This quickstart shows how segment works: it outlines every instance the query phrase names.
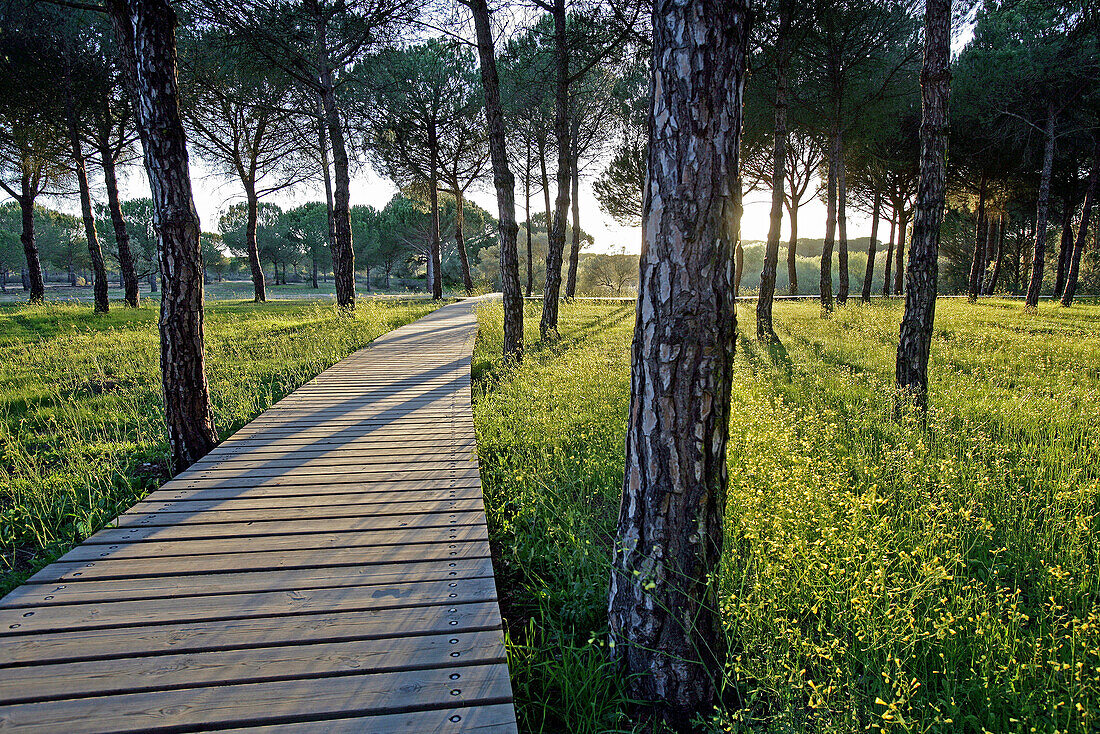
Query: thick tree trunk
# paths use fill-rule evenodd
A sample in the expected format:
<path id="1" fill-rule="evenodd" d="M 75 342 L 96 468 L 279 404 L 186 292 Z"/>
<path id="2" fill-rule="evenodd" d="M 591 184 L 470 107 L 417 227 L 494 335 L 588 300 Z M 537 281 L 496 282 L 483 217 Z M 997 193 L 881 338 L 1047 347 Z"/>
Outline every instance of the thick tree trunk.
<path id="1" fill-rule="evenodd" d="M 896 227 L 898 219 L 896 209 L 892 214 L 890 221 L 890 233 L 886 258 L 885 265 L 883 289 L 883 296 L 888 297 L 891 295 L 892 271 L 894 256 Z"/>
<path id="2" fill-rule="evenodd" d="M 976 216 L 975 235 L 971 269 L 969 276 L 968 289 L 968 300 L 972 303 L 976 301 L 980 292 L 981 272 L 985 257 L 984 252 L 986 236 L 986 229 L 988 225 L 986 217 L 986 202 L 987 180 L 984 171 L 980 177 L 978 203 Z"/>
<path id="3" fill-rule="evenodd" d="M 177 90 L 175 29 L 176 16 L 167 0 L 106 0 L 127 72 L 126 76 L 145 153 L 145 165 L 152 194 L 159 246 L 159 258 L 165 286 L 160 313 L 161 363 L 168 438 L 177 472 L 187 467 L 209 451 L 217 443 L 204 364 L 202 257 L 200 245 L 200 226 L 191 191 L 185 133 L 180 116 Z"/>
<path id="4" fill-rule="evenodd" d="M 897 242 L 895 253 L 894 294 L 901 296 L 905 291 L 904 285 L 906 276 L 905 259 L 905 248 L 909 222 L 912 212 L 902 209 L 899 215 L 899 222 Z"/>
<path id="5" fill-rule="evenodd" d="M 1072 224 L 1073 216 L 1073 191 L 1066 193 L 1063 202 L 1062 223 L 1055 282 L 1052 299 L 1060 299 L 1064 290 L 1065 282 L 1070 258 L 1071 258 L 1074 245 L 1074 240 Z"/>
<path id="6" fill-rule="evenodd" d="M 129 235 L 122 212 L 118 188 L 115 159 L 108 141 L 103 141 L 100 145 L 100 155 L 102 160 L 110 214 L 114 231 L 125 301 L 128 307 L 136 308 L 139 304 L 139 285 L 130 245 Z"/>
<path id="7" fill-rule="evenodd" d="M 779 5 L 780 16 L 778 34 L 776 42 L 776 79 L 772 171 L 772 195 L 769 230 L 759 287 L 756 314 L 757 339 L 762 340 L 775 340 L 772 312 L 777 273 L 786 177 L 787 97 L 785 70 L 787 38 L 790 18 L 790 9 L 787 1 Z"/>
<path id="8" fill-rule="evenodd" d="M 555 95 L 555 135 L 557 147 L 557 194 L 555 202 L 554 218 L 549 233 L 542 317 L 540 321 L 540 335 L 543 340 L 557 338 L 557 331 L 561 278 L 565 241 L 566 219 L 570 202 L 571 164 L 570 156 L 569 67 L 569 51 L 566 34 L 567 24 L 565 0 L 553 0 L 554 42 L 556 74 Z"/>
<path id="9" fill-rule="evenodd" d="M 540 173 L 544 200 L 544 204 L 546 219 L 546 226 L 547 236 L 549 239 L 553 218 L 553 210 L 551 201 L 550 186 L 548 173 L 545 141 L 540 139 L 539 148 Z"/>
<path id="10" fill-rule="evenodd" d="M 799 203 L 796 199 L 788 209 L 788 213 L 790 222 L 790 238 L 788 243 L 787 256 L 787 264 L 789 283 L 789 295 L 799 295 L 799 287 L 797 269 L 798 216 Z"/>
<path id="11" fill-rule="evenodd" d="M 1089 229 L 1092 210 L 1100 177 L 1100 145 L 1094 151 L 1092 169 L 1090 173 L 1077 234 L 1068 268 L 1065 287 L 1061 297 L 1061 305 L 1067 307 L 1072 305 L 1078 284 L 1080 263 Z"/>
<path id="12" fill-rule="evenodd" d="M 921 410 L 927 407 L 927 371 L 933 328 L 937 288 L 939 232 L 945 209 L 946 157 L 949 118 L 950 72 L 951 0 L 925 0 L 925 51 L 921 79 L 922 100 L 921 155 L 914 230 L 907 271 L 906 304 L 900 332 L 896 364 L 896 385 L 907 401 L 912 400 Z"/>
<path id="13" fill-rule="evenodd" d="M 736 235 L 733 231 L 745 57 L 748 35 L 748 8 L 739 0 L 663 0 L 654 6 L 653 99 L 636 325 L 633 345 L 631 394 L 626 445 L 626 467 L 610 591 L 609 620 L 614 653 L 623 665 L 629 698 L 649 706 L 646 716 L 681 733 L 691 730 L 693 717 L 712 713 L 726 655 L 715 574 L 722 556 L 731 378 L 736 332 L 731 265 Z"/>
<path id="14" fill-rule="evenodd" d="M 829 314 L 833 308 L 832 279 L 832 261 L 837 215 L 837 182 L 840 136 L 839 131 L 834 129 L 831 138 L 830 152 L 828 159 L 827 186 L 827 216 L 825 233 L 820 263 L 819 296 L 823 315 Z"/>
<path id="15" fill-rule="evenodd" d="M 73 166 L 77 181 L 82 217 L 88 250 L 93 272 L 93 293 L 94 311 L 98 313 L 109 313 L 108 280 L 103 253 L 96 228 L 87 173 L 86 161 L 81 143 L 79 123 L 71 94 L 67 100 L 67 123 L 71 155 L 73 159 Z"/>
<path id="16" fill-rule="evenodd" d="M 464 288 L 467 295 L 472 294 L 473 286 L 469 260 L 464 239 L 464 198 L 456 179 L 453 183 L 456 201 L 455 235 L 460 261 Z"/>
<path id="17" fill-rule="evenodd" d="M 874 273 L 874 268 L 877 251 L 877 240 L 880 216 L 881 202 L 881 193 L 876 190 L 874 194 L 871 231 L 868 249 L 865 276 L 861 296 L 862 302 L 868 303 L 871 297 Z"/>
<path id="18" fill-rule="evenodd" d="M 266 286 L 265 279 L 259 255 L 257 236 L 258 200 L 253 182 L 245 180 L 247 214 L 246 235 L 247 256 L 254 288 L 254 302 L 259 303 L 266 302 Z M 276 285 L 278 285 L 278 277 L 276 272 Z"/>
<path id="19" fill-rule="evenodd" d="M 514 178 L 508 163 L 504 122 L 500 99 L 499 80 L 487 0 L 468 0 L 475 23 L 486 114 L 491 162 L 498 205 L 500 248 L 500 262 L 504 317 L 504 356 L 518 362 L 522 359 L 523 345 L 523 301 L 519 285 L 517 241 L 518 227 L 515 219 Z"/>
<path id="20" fill-rule="evenodd" d="M 19 201 L 21 212 L 21 241 L 26 261 L 26 280 L 29 284 L 29 303 L 42 303 L 44 299 L 44 277 L 35 236 L 34 207 L 35 194 L 29 176 L 24 172 L 21 183 L 21 194 Z"/>
<path id="21" fill-rule="evenodd" d="M 429 186 L 430 210 L 430 217 L 431 221 L 429 258 L 432 266 L 429 270 L 431 294 L 434 300 L 442 299 L 441 245 L 438 188 L 438 173 L 439 147 L 436 129 L 434 123 L 429 126 L 429 138 L 428 142 L 430 159 Z"/>
<path id="22" fill-rule="evenodd" d="M 1049 195 L 1055 143 L 1055 115 L 1054 106 L 1051 102 L 1048 106 L 1048 114 L 1045 129 L 1045 141 L 1043 163 L 1037 202 L 1035 223 L 1034 246 L 1031 267 L 1031 274 L 1024 306 L 1031 309 L 1037 308 L 1042 287 L 1044 266 Z"/>
<path id="23" fill-rule="evenodd" d="M 566 285 L 566 297 L 572 299 L 576 294 L 576 286 L 581 236 L 579 204 L 579 158 L 574 151 L 572 158 L 572 194 L 571 198 L 572 216 L 572 234 Z M 574 124 L 573 143 L 575 149 L 578 130 L 578 126 Z"/>
<path id="24" fill-rule="evenodd" d="M 838 239 L 838 277 L 837 304 L 846 305 L 850 289 L 848 246 L 846 226 L 846 171 L 844 157 L 843 140 L 842 136 L 839 142 L 839 154 L 837 158 L 837 217 Z"/>
<path id="25" fill-rule="evenodd" d="M 335 247 L 335 228 L 333 208 L 332 181 L 329 158 L 329 149 L 326 123 L 322 99 L 319 95 L 317 99 L 319 163 L 321 163 L 327 215 L 328 233 L 328 242 L 331 253 Z"/>

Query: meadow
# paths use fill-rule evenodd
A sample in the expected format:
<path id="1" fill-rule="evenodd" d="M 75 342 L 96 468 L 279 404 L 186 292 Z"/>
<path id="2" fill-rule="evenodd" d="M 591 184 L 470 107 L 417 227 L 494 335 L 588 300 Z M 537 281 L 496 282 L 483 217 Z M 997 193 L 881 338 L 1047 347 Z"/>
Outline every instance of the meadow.
<path id="1" fill-rule="evenodd" d="M 1100 474 L 1100 306 L 1093 302 L 1066 309 L 1043 303 L 1038 313 L 1026 313 L 1017 301 L 939 302 L 931 369 L 931 409 L 927 423 L 893 419 L 893 358 L 902 306 L 898 301 L 846 306 L 824 321 L 815 303 L 779 302 L 774 309 L 782 346 L 766 348 L 755 342 L 751 308 L 741 305 L 730 438 L 726 554 L 718 579 L 730 650 L 723 707 L 706 722 L 711 730 L 729 732 L 1095 732 L 1100 730 Z M 500 365 L 500 307 L 484 306 L 474 368 L 479 452 L 521 729 L 530 732 L 631 732 L 627 703 L 606 654 L 606 589 L 622 474 L 633 306 L 573 303 L 562 307 L 562 340 L 552 345 L 537 343 L 537 304 L 526 313 L 528 354 L 519 368 Z"/>
<path id="2" fill-rule="evenodd" d="M 113 308 L 108 316 L 95 315 L 87 306 L 54 303 L 0 307 L 0 595 L 92 533 L 170 476 L 170 456 L 164 436 L 160 389 L 156 303 L 147 302 L 140 309 Z M 361 299 L 353 317 L 340 316 L 331 303 L 285 300 L 256 305 L 249 301 L 209 302 L 206 311 L 207 368 L 217 431 L 223 438 L 313 376 L 385 332 L 418 318 L 435 308 L 431 303 Z"/>

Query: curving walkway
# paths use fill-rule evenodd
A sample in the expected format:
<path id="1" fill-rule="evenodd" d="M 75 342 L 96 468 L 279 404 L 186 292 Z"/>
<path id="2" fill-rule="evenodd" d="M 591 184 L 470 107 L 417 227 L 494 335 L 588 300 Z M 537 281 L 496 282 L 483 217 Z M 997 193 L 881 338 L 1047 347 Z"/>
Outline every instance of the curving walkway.
<path id="1" fill-rule="evenodd" d="M 25 732 L 165 732 L 220 731 L 313 732 L 514 732 L 516 728 L 486 527 L 470 404 L 471 349 L 477 326 L 468 301 L 445 306 L 412 324 L 388 333 L 295 391 L 97 534 L 0 600 L 0 729 Z"/>

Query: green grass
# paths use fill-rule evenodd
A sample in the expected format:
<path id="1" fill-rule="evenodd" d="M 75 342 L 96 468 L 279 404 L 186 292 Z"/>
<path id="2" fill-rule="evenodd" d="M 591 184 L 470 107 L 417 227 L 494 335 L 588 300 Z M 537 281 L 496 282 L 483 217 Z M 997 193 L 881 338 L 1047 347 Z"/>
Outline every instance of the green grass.
<path id="1" fill-rule="evenodd" d="M 1100 420 L 1100 307 L 1092 303 L 1062 309 L 1045 303 L 1036 315 L 1007 300 L 970 305 L 954 300 L 939 302 L 931 370 L 931 411 L 927 428 L 892 420 L 893 363 L 901 302 L 849 306 L 823 321 L 815 303 L 777 302 L 776 323 L 785 348 L 765 350 L 752 339 L 751 309 L 742 307 L 733 393 L 726 555 L 719 580 L 731 652 L 727 681 L 744 705 L 714 714 L 709 725 L 717 732 L 1100 732 Z M 527 313 L 528 356 L 522 367 L 506 372 L 497 361 L 501 341 L 499 308 L 484 307 L 475 364 L 478 386 L 475 416 L 493 545 L 509 630 L 509 654 L 523 731 L 631 731 L 621 684 L 603 649 L 610 547 L 621 485 L 633 308 L 573 303 L 562 307 L 562 342 L 552 347 L 536 344 L 537 310 Z"/>
<path id="2" fill-rule="evenodd" d="M 137 310 L 114 308 L 107 317 L 94 315 L 88 306 L 51 304 L 0 308 L 0 594 L 89 535 L 168 477 L 170 453 L 165 442 L 161 405 L 156 306 L 148 304 Z M 258 305 L 248 302 L 215 302 L 206 309 L 207 370 L 217 430 L 224 438 L 292 389 L 383 333 L 422 316 L 435 307 L 430 303 L 360 300 L 354 317 L 340 316 L 330 302 L 282 301 Z"/>

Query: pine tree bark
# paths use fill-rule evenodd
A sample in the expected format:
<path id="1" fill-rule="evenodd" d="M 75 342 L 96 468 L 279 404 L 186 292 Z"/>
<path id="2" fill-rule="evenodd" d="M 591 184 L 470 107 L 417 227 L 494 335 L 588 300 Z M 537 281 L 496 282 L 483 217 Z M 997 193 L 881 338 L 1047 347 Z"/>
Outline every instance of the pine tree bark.
<path id="1" fill-rule="evenodd" d="M 790 9 L 788 1 L 779 4 L 779 27 L 776 41 L 775 62 L 776 77 L 772 172 L 772 196 L 769 229 L 760 281 L 756 311 L 757 339 L 767 341 L 775 339 L 772 311 L 777 273 L 786 177 L 787 101 L 786 78 L 786 52 L 790 18 Z"/>
<path id="2" fill-rule="evenodd" d="M 895 253 L 894 294 L 901 296 L 904 292 L 904 286 L 906 273 L 905 268 L 905 250 L 906 240 L 910 218 L 913 212 L 902 209 L 899 215 L 899 222 L 897 242 Z"/>
<path id="3" fill-rule="evenodd" d="M 527 140 L 525 179 L 525 206 L 526 228 L 526 280 L 525 295 L 530 298 L 533 294 L 533 261 L 531 209 L 531 185 L 532 169 L 531 146 L 530 136 Z"/>
<path id="4" fill-rule="evenodd" d="M 1025 308 L 1037 309 L 1043 281 L 1049 197 L 1055 142 L 1055 113 L 1053 101 L 1048 106 L 1048 111 L 1044 134 L 1045 141 L 1043 163 L 1038 194 L 1035 224 L 1034 245 L 1031 263 L 1031 273 L 1025 301 Z"/>
<path id="5" fill-rule="evenodd" d="M 35 233 L 34 210 L 35 193 L 28 173 L 24 172 L 21 178 L 21 195 L 19 199 L 21 214 L 21 241 L 26 261 L 26 281 L 29 285 L 29 303 L 42 303 L 44 299 L 44 277 L 38 250 Z"/>
<path id="6" fill-rule="evenodd" d="M 572 233 L 566 287 L 566 297 L 570 299 L 575 298 L 580 246 L 579 178 L 579 158 L 575 151 L 571 158 L 572 164 L 572 172 L 571 183 Z M 576 148 L 576 141 L 578 133 L 578 125 L 574 124 L 572 137 L 573 147 Z"/>
<path id="7" fill-rule="evenodd" d="M 74 172 L 77 180 L 82 218 L 93 274 L 93 294 L 94 312 L 99 313 L 109 313 L 108 280 L 103 253 L 96 228 L 87 173 L 87 167 L 80 136 L 80 124 L 71 88 L 71 78 L 66 65 L 65 77 L 68 93 L 66 97 L 66 121 Z"/>
<path id="8" fill-rule="evenodd" d="M 920 175 L 918 185 L 914 231 L 907 270 L 906 304 L 900 330 L 896 364 L 896 385 L 900 393 L 923 411 L 927 406 L 927 372 L 933 328 L 937 291 L 939 232 L 945 209 L 946 158 L 949 116 L 950 78 L 951 0 L 925 0 L 925 51 L 921 76 L 922 106 Z"/>
<path id="9" fill-rule="evenodd" d="M 790 223 L 790 236 L 787 251 L 787 264 L 789 283 L 789 295 L 795 296 L 799 294 L 799 288 L 797 268 L 798 217 L 799 202 L 796 199 L 788 208 L 788 212 Z"/>
<path id="10" fill-rule="evenodd" d="M 473 284 L 469 260 L 464 238 L 464 197 L 457 180 L 452 183 L 455 194 L 456 202 L 455 234 L 457 249 L 459 254 L 461 271 L 465 293 L 470 296 L 473 291 Z"/>
<path id="11" fill-rule="evenodd" d="M 867 261 L 861 297 L 862 302 L 868 303 L 871 298 L 875 262 L 877 251 L 877 240 L 880 216 L 881 200 L 881 193 L 876 190 L 874 194 L 871 233 L 868 248 Z"/>
<path id="12" fill-rule="evenodd" d="M 968 284 L 968 299 L 971 303 L 976 302 L 980 291 L 981 269 L 984 258 L 985 235 L 987 226 L 986 215 L 986 202 L 987 180 L 984 172 L 980 176 L 979 189 L 979 196 L 976 217 L 975 234 L 971 268 Z"/>
<path id="13" fill-rule="evenodd" d="M 819 296 L 823 315 L 828 315 L 833 309 L 832 278 L 832 257 L 836 230 L 837 214 L 837 177 L 838 169 L 837 162 L 840 154 L 839 147 L 839 131 L 834 129 L 831 138 L 827 177 L 826 227 L 820 263 Z"/>
<path id="14" fill-rule="evenodd" d="M 434 300 L 442 300 L 441 243 L 438 186 L 439 146 L 435 124 L 431 123 L 429 127 L 428 142 L 430 158 L 429 189 L 431 226 L 430 231 L 430 244 L 429 255 L 431 266 L 429 270 L 431 292 Z"/>
<path id="15" fill-rule="evenodd" d="M 1091 216 L 1100 175 L 1100 144 L 1093 152 L 1093 165 L 1090 173 L 1077 234 L 1068 267 L 1065 287 L 1061 297 L 1061 306 L 1068 307 L 1072 305 L 1078 285 L 1080 264 L 1090 224 Z"/>
<path id="16" fill-rule="evenodd" d="M 266 302 L 266 283 L 259 255 L 257 236 L 258 200 L 254 186 L 246 178 L 242 177 L 245 183 L 247 215 L 246 228 L 246 242 L 247 254 L 254 290 L 254 302 L 259 303 Z M 278 285 L 278 277 L 276 272 L 276 285 Z"/>
<path id="17" fill-rule="evenodd" d="M 540 322 L 540 335 L 543 340 L 557 338 L 558 313 L 565 239 L 566 221 L 570 200 L 571 167 L 570 162 L 569 55 L 566 32 L 567 22 L 565 0 L 553 0 L 554 44 L 556 73 L 555 96 L 555 135 L 558 155 L 557 190 L 553 222 L 548 222 L 549 234 L 542 316 Z"/>
<path id="18" fill-rule="evenodd" d="M 523 301 L 519 285 L 517 244 L 518 226 L 515 219 L 514 178 L 508 162 L 504 121 L 500 99 L 499 80 L 487 0 L 467 0 L 474 18 L 485 104 L 491 162 L 498 206 L 500 249 L 499 256 L 503 296 L 504 324 L 504 356 L 519 362 L 523 355 Z"/>
<path id="19" fill-rule="evenodd" d="M 713 575 L 722 556 L 731 378 L 736 332 L 731 265 L 736 236 L 734 215 L 749 12 L 742 0 L 662 0 L 654 6 L 653 97 L 636 326 L 634 336 L 624 484 L 610 589 L 609 618 L 614 654 L 623 664 L 628 695 L 647 706 L 647 717 L 682 733 L 690 730 L 692 716 L 711 711 L 727 654 Z"/>
<path id="20" fill-rule="evenodd" d="M 1074 245 L 1074 239 L 1072 226 L 1073 212 L 1073 192 L 1068 190 L 1063 199 L 1062 224 L 1054 289 L 1052 299 L 1060 299 L 1064 290 L 1065 282 L 1070 258 L 1071 258 Z"/>
<path id="21" fill-rule="evenodd" d="M 108 199 L 108 207 L 114 231 L 125 301 L 127 307 L 138 308 L 140 300 L 138 279 L 130 246 L 130 240 L 124 217 L 122 213 L 116 171 L 116 162 L 109 141 L 101 140 L 99 148 Z"/>
<path id="22" fill-rule="evenodd" d="M 846 305 L 850 288 L 848 246 L 846 226 L 846 173 L 844 157 L 843 138 L 839 140 L 840 151 L 837 160 L 837 218 L 838 240 L 838 277 L 837 304 Z"/>
<path id="23" fill-rule="evenodd" d="M 164 284 L 160 316 L 161 369 L 168 439 L 177 472 L 184 469 L 209 451 L 216 444 L 204 359 L 203 295 L 200 226 L 191 191 L 185 133 L 180 116 L 176 72 L 175 13 L 167 0 L 107 0 L 106 5 L 126 68 L 126 77 L 145 154 L 145 166 L 153 198 L 159 262 Z"/>
<path id="24" fill-rule="evenodd" d="M 986 294 L 992 296 L 996 291 L 1004 257 L 1005 243 L 1005 231 L 1006 223 L 1004 214 L 999 214 L 997 221 L 996 255 L 993 264 L 993 268 L 987 283 Z"/>
<path id="25" fill-rule="evenodd" d="M 355 275 L 354 252 L 350 216 L 350 165 L 328 52 L 327 29 L 322 20 L 318 20 L 316 31 L 319 51 L 319 79 L 320 95 L 332 156 L 334 183 L 332 214 L 333 220 L 333 239 L 332 258 L 337 307 L 351 312 L 355 307 Z"/>
<path id="26" fill-rule="evenodd" d="M 983 261 L 979 284 L 980 293 L 984 295 L 991 295 L 991 266 L 993 261 L 996 256 L 996 244 L 998 221 L 997 217 L 987 217 L 988 221 L 986 235 L 986 241 L 983 254 Z"/>
<path id="27" fill-rule="evenodd" d="M 897 212 L 892 210 L 890 222 L 890 232 L 884 270 L 883 297 L 888 297 L 891 295 L 892 273 L 895 245 L 894 243 L 895 239 L 897 220 Z"/>

